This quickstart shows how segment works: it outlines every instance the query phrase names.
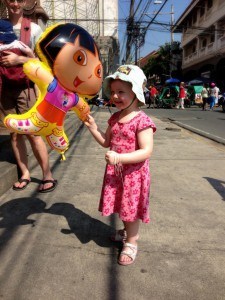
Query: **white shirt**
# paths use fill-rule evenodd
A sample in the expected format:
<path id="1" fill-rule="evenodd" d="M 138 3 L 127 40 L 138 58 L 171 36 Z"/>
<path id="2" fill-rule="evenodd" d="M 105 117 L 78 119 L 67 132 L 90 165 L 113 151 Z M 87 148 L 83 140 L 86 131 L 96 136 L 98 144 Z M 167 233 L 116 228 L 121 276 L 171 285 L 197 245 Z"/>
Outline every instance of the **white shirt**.
<path id="1" fill-rule="evenodd" d="M 0 52 L 6 50 L 14 49 L 18 49 L 22 51 L 23 53 L 24 48 L 28 48 L 27 47 L 23 42 L 16 40 L 14 41 L 9 44 L 4 44 L 0 45 Z"/>
<path id="2" fill-rule="evenodd" d="M 40 26 L 35 23 L 31 22 L 31 44 L 29 46 L 33 51 L 35 46 L 39 38 L 42 33 L 42 30 Z M 21 24 L 15 24 L 17 25 L 13 26 L 13 29 L 19 40 L 20 38 L 20 34 Z"/>

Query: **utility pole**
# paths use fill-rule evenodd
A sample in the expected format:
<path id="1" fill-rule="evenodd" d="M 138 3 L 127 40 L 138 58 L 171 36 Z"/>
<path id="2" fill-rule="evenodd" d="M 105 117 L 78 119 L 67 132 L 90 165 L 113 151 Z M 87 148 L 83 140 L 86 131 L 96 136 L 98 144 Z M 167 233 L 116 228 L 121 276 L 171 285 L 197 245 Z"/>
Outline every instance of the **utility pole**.
<path id="1" fill-rule="evenodd" d="M 140 45 L 139 41 L 140 43 L 140 25 L 139 23 L 135 23 L 134 27 L 132 28 L 134 29 L 133 32 L 134 41 L 135 47 L 135 65 L 137 65 L 138 57 L 138 50 Z"/>
<path id="2" fill-rule="evenodd" d="M 126 52 L 126 63 L 129 59 L 131 50 L 132 42 L 133 29 L 134 23 L 134 0 L 131 0 L 130 3 L 130 10 L 129 17 L 127 21 L 127 35 Z"/>
<path id="3" fill-rule="evenodd" d="M 170 30 L 171 34 L 171 46 L 174 41 L 174 36 L 172 28 L 173 28 L 174 22 L 174 8 L 172 3 L 171 8 L 171 14 L 170 12 L 171 16 L 171 26 Z"/>

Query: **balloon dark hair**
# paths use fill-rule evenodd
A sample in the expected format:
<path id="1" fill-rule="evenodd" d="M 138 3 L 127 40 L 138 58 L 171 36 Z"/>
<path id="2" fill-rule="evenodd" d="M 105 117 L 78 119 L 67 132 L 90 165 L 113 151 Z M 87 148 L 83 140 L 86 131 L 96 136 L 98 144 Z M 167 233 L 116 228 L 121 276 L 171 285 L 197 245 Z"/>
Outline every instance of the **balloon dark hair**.
<path id="1" fill-rule="evenodd" d="M 64 45 L 68 43 L 74 43 L 75 39 L 79 36 L 80 45 L 90 51 L 94 54 L 100 54 L 94 40 L 90 34 L 86 30 L 79 26 L 75 24 L 71 23 L 67 23 L 65 24 L 61 24 L 55 27 L 38 42 L 37 49 L 39 49 L 45 57 L 47 60 L 50 67 L 52 67 L 55 60 L 58 54 Z"/>

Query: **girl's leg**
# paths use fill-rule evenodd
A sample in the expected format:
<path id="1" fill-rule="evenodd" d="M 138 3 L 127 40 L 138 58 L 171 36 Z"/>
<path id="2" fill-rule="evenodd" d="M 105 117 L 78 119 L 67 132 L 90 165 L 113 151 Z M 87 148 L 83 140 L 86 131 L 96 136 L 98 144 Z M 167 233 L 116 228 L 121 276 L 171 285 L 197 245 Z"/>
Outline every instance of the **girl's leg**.
<path id="1" fill-rule="evenodd" d="M 139 225 L 140 221 L 138 220 L 137 220 L 133 222 L 122 222 L 124 223 L 124 227 L 126 231 L 127 234 L 126 243 L 133 244 L 131 245 L 137 246 L 137 240 L 139 236 L 138 235 L 139 229 Z M 128 256 L 124 254 L 121 254 L 119 260 L 121 262 L 130 262 L 132 259 Z M 122 251 L 130 250 L 126 248 L 125 244 Z"/>

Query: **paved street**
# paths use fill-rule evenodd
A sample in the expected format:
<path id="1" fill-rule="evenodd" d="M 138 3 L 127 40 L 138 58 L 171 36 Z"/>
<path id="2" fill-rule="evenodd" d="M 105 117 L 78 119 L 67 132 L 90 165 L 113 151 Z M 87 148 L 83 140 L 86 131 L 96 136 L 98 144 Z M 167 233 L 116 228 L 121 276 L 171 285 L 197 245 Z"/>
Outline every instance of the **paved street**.
<path id="1" fill-rule="evenodd" d="M 154 116 L 163 120 L 169 120 L 189 130 L 191 130 L 197 133 L 211 138 L 218 142 L 225 144 L 225 113 L 223 112 L 221 107 L 215 108 L 214 111 L 204 111 L 199 107 L 191 107 L 184 110 L 170 109 L 146 109 L 150 115 Z"/>
<path id="2" fill-rule="evenodd" d="M 66 161 L 61 162 L 58 154 L 52 151 L 49 156 L 54 176 L 59 180 L 59 185 L 54 192 L 47 194 L 38 194 L 37 190 L 41 177 L 41 169 L 35 168 L 32 172 L 32 182 L 25 191 L 16 192 L 10 189 L 0 197 L 0 298 L 6 300 L 72 300 L 76 299 L 111 300 L 194 300 L 220 300 L 225 299 L 225 241 L 224 237 L 225 227 L 225 147 L 183 129 L 163 118 L 153 117 L 158 129 L 155 135 L 154 153 L 151 160 L 152 185 L 150 205 L 152 223 L 141 225 L 138 256 L 136 261 L 132 266 L 122 267 L 117 264 L 119 246 L 107 239 L 115 226 L 120 229 L 121 225 L 117 217 L 103 218 L 97 210 L 105 165 L 104 156 L 105 150 L 96 143 L 86 128 L 81 125 L 73 114 L 68 114 L 67 131 L 72 145 L 66 154 Z M 93 115 L 101 127 L 106 127 L 110 114 L 108 110 L 94 107 Z"/>

